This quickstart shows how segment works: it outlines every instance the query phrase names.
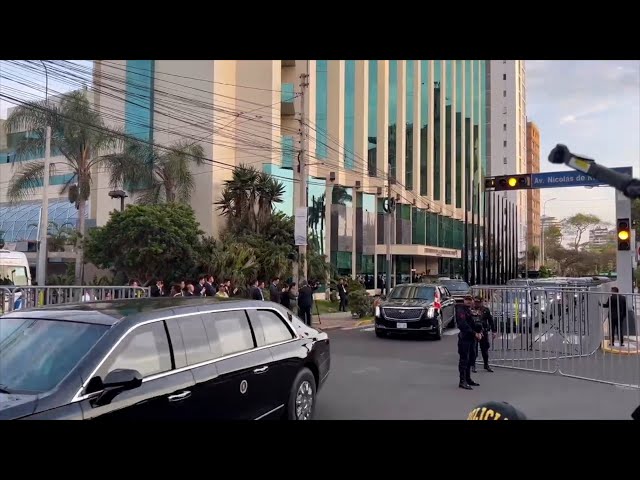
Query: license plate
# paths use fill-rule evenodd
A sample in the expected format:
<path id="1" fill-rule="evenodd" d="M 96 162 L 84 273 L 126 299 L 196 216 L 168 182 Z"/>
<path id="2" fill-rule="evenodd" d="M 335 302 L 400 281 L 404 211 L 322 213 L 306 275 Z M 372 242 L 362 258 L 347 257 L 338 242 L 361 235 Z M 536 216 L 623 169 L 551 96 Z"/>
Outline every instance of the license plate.
<path id="1" fill-rule="evenodd" d="M 400 329 L 406 329 L 407 327 L 407 323 L 402 323 L 398 322 L 397 324 L 397 328 Z"/>

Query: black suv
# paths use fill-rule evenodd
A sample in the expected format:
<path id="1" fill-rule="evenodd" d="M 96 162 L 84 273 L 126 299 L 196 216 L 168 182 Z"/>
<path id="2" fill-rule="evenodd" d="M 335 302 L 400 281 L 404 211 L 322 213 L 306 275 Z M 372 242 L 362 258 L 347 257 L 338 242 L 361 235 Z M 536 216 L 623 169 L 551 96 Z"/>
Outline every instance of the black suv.
<path id="1" fill-rule="evenodd" d="M 317 392 L 329 374 L 330 364 L 329 340 L 326 333 L 308 327 L 282 306 L 269 302 L 182 298 L 150 298 L 60 305 L 16 312 L 0 317 L 0 419 L 260 419 L 270 417 L 303 420 L 312 419 Z"/>
<path id="2" fill-rule="evenodd" d="M 446 287 L 442 285 L 434 284 L 417 283 L 399 285 L 392 289 L 389 296 L 375 309 L 375 332 L 378 337 L 383 337 L 392 332 L 424 332 L 434 334 L 437 339 L 441 338 L 444 330 L 447 326 L 455 324 L 455 301 Z"/>

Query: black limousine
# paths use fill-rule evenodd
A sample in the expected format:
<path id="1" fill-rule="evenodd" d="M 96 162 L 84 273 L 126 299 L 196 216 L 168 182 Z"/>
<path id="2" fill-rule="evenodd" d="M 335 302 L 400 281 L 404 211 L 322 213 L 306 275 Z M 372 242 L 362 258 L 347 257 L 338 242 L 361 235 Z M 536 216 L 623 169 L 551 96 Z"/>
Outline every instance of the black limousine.
<path id="1" fill-rule="evenodd" d="M 309 327 L 284 307 L 270 302 L 183 298 L 150 298 L 69 304 L 13 312 L 0 317 L 0 419 L 121 419 L 234 420 L 275 418 L 307 421 L 313 417 L 317 394 L 330 372 L 329 340 L 326 333 Z"/>

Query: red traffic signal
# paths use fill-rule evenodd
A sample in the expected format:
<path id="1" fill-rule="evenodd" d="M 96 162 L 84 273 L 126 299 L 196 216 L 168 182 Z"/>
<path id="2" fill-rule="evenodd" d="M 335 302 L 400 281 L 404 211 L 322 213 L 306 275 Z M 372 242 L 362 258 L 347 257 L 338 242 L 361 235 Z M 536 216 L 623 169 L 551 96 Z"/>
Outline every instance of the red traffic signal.
<path id="1" fill-rule="evenodd" d="M 631 248 L 631 240 L 630 221 L 627 217 L 622 219 L 617 219 L 617 237 L 618 251 L 629 251 Z"/>

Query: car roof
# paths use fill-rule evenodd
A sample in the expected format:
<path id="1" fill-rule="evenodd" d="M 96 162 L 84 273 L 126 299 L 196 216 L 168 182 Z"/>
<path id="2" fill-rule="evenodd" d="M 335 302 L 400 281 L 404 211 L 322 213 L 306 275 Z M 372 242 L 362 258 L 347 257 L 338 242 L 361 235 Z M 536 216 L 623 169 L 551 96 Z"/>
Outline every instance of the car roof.
<path id="1" fill-rule="evenodd" d="M 421 283 L 406 283 L 395 285 L 397 286 L 393 288 L 402 287 L 427 287 L 436 286 L 440 284 L 437 282 L 423 282 Z"/>
<path id="2" fill-rule="evenodd" d="M 207 306 L 212 310 L 234 308 L 244 308 L 271 305 L 276 305 L 269 302 L 243 299 L 239 300 L 208 297 L 160 297 L 158 298 L 124 299 L 105 301 L 70 303 L 53 305 L 16 311 L 7 314 L 2 318 L 26 318 L 56 320 L 97 324 L 112 326 L 126 319 L 143 321 L 167 314 L 196 312 Z"/>

